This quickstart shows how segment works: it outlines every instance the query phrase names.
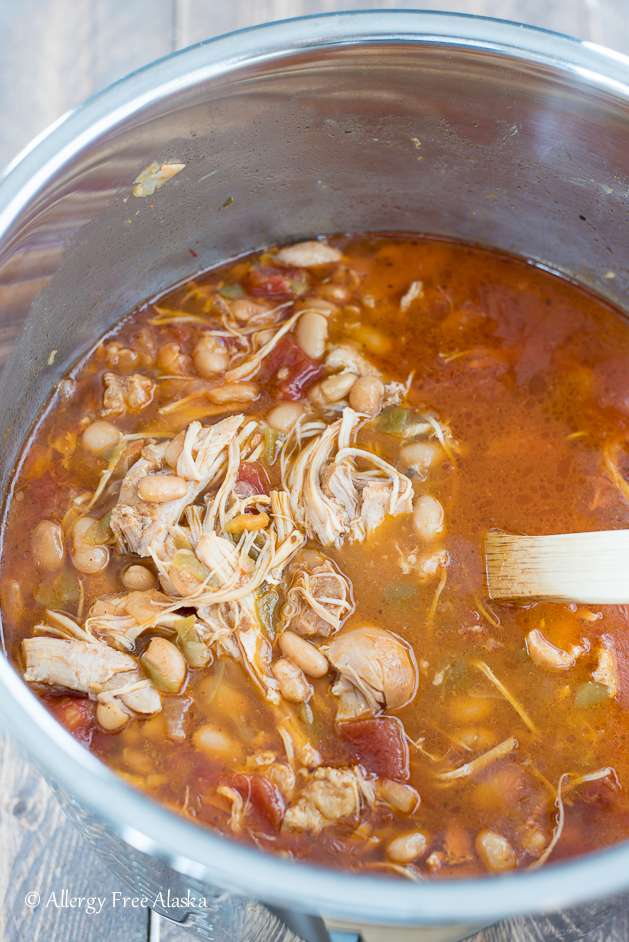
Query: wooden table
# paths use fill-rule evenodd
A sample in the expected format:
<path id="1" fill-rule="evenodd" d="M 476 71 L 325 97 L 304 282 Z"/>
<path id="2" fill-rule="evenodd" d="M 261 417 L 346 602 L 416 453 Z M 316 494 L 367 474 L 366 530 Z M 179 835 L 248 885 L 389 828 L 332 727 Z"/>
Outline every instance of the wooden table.
<path id="1" fill-rule="evenodd" d="M 222 33 L 278 19 L 325 12 L 371 8 L 412 8 L 415 4 L 401 0 L 366 3 L 361 0 L 0 0 L 0 170 L 37 134 L 84 99 L 137 68 L 171 52 Z M 159 942 L 182 942 L 191 937 L 180 928 L 140 911 L 112 905 L 112 893 L 124 890 L 115 875 L 109 872 L 65 819 L 43 778 L 8 737 L 0 738 L 0 942 Z M 629 54 L 629 20 L 626 0 L 438 0 L 417 0 L 421 8 L 494 16 L 564 32 Z M 472 942 L 537 942 L 540 938 L 532 920 L 517 920 L 482 931 Z M 587 942 L 625 942 L 629 937 L 629 910 L 587 937 Z M 65 888 L 71 897 L 107 897 L 107 903 L 99 913 L 44 904 L 54 895 L 58 904 Z M 38 892 L 43 902 L 32 910 L 24 902 L 28 892 Z"/>

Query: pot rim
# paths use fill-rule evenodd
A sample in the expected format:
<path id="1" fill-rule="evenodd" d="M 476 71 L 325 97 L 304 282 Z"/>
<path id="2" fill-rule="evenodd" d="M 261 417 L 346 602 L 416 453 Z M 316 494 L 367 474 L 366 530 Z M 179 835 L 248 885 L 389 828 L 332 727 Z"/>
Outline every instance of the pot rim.
<path id="1" fill-rule="evenodd" d="M 612 895 L 629 888 L 629 842 L 543 870 L 474 879 L 438 881 L 418 884 L 337 871 L 276 857 L 226 839 L 208 829 L 187 822 L 127 784 L 79 744 L 54 720 L 4 657 L 0 659 L 0 713 L 5 727 L 28 751 L 41 768 L 138 851 L 157 856 L 182 873 L 258 899 L 335 918 L 393 925 L 413 925 L 496 920 L 524 912 L 551 911 L 590 899 Z M 0 180 L 0 244 L 26 207 L 70 159 L 129 116 L 179 90 L 237 71 L 240 66 L 305 52 L 358 44 L 391 43 L 421 43 L 468 47 L 542 65 L 629 100 L 629 58 L 589 42 L 508 21 L 459 14 L 401 10 L 374 10 L 310 16 L 254 27 L 203 42 L 155 62 L 112 85 L 62 117 L 17 156 Z"/>

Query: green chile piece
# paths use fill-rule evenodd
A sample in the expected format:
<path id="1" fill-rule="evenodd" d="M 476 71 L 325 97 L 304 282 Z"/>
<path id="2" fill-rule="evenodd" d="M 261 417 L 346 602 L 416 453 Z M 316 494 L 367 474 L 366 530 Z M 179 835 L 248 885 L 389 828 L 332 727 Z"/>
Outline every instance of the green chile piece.
<path id="1" fill-rule="evenodd" d="M 83 537 L 83 542 L 89 545 L 103 545 L 113 541 L 113 534 L 110 527 L 110 523 L 113 511 L 112 507 L 105 515 L 90 526 Z"/>
<path id="2" fill-rule="evenodd" d="M 193 669 L 200 669 L 206 667 L 210 662 L 212 658 L 211 651 L 208 646 L 199 636 L 196 627 L 196 620 L 194 614 L 176 621 L 175 626 L 178 636 L 178 642 L 185 659 L 189 667 Z"/>
<path id="3" fill-rule="evenodd" d="M 577 709 L 585 709 L 599 706 L 609 699 L 609 689 L 603 684 L 595 682 L 589 682 L 580 686 L 576 692 L 574 704 Z"/>
<path id="4" fill-rule="evenodd" d="M 389 406 L 380 415 L 377 426 L 377 431 L 389 434 L 399 436 L 403 435 L 408 425 L 410 416 L 410 410 L 395 406 Z"/>
<path id="5" fill-rule="evenodd" d="M 275 463 L 282 443 L 286 437 L 279 430 L 269 427 L 264 430 L 263 437 L 263 450 L 262 461 L 267 467 L 271 467 Z"/>

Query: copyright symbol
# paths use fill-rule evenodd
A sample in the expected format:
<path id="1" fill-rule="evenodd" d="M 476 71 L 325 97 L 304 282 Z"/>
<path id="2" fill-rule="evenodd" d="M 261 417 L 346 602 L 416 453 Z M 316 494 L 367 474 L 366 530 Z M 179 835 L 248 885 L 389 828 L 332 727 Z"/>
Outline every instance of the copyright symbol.
<path id="1" fill-rule="evenodd" d="M 27 893 L 25 897 L 25 902 L 26 906 L 32 909 L 36 908 L 40 902 L 40 895 L 36 892 L 32 891 Z"/>

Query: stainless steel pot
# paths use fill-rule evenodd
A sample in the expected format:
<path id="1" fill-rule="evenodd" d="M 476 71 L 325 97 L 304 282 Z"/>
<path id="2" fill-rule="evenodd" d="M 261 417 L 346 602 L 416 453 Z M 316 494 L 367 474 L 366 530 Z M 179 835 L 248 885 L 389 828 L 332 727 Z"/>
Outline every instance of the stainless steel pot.
<path id="1" fill-rule="evenodd" d="M 7 496 L 23 439 L 62 373 L 100 335 L 142 299 L 221 260 L 272 243 L 327 231 L 418 231 L 458 237 L 517 253 L 577 278 L 627 309 L 629 305 L 626 237 L 629 207 L 629 59 L 584 42 L 495 20 L 428 13 L 383 11 L 292 20 L 228 36 L 179 53 L 127 78 L 64 118 L 20 157 L 0 184 L 0 308 L 5 339 L 26 319 L 21 336 L 8 361 L 1 383 L 2 487 Z M 204 938 L 288 939 L 280 919 L 254 900 L 343 922 L 403 927 L 442 926 L 442 938 L 462 937 L 466 929 L 444 930 L 447 924 L 485 924 L 516 913 L 547 911 L 629 889 L 629 844 L 541 871 L 487 879 L 418 884 L 333 872 L 264 855 L 181 820 L 116 778 L 54 722 L 5 660 L 0 658 L 0 717 L 58 787 L 75 821 L 128 880 L 153 895 L 169 887 L 207 897 L 209 910 L 189 916 Z M 152 160 L 185 162 L 185 169 L 151 197 L 133 196 L 133 180 Z M 313 940 L 322 927 L 312 920 L 298 931 Z"/>

